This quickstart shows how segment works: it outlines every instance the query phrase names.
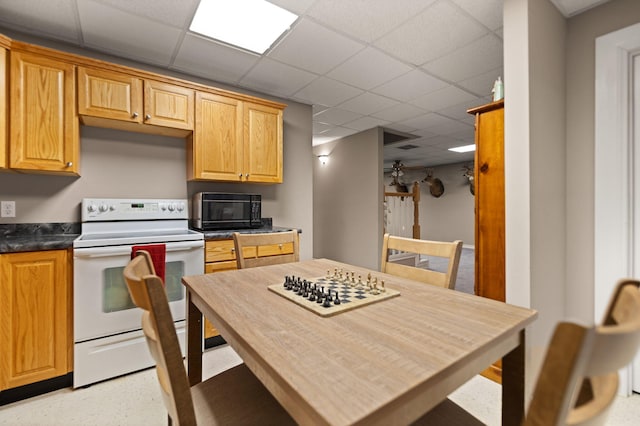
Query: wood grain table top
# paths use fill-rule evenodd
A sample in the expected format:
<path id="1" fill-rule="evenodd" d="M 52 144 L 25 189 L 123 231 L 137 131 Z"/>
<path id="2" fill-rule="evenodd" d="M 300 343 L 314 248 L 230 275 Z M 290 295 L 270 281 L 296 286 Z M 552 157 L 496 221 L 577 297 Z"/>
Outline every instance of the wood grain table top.
<path id="1" fill-rule="evenodd" d="M 214 325 L 247 365 L 300 424 L 408 424 L 442 401 L 450 393 L 489 365 L 521 344 L 521 331 L 538 316 L 535 311 L 451 290 L 436 287 L 324 259 L 318 259 L 288 264 L 184 277 L 191 301 Z M 385 280 L 387 287 L 399 290 L 400 296 L 328 317 L 322 317 L 267 289 L 269 285 L 283 282 L 286 274 L 309 278 L 321 276 L 334 267 L 364 275 L 368 273 Z"/>

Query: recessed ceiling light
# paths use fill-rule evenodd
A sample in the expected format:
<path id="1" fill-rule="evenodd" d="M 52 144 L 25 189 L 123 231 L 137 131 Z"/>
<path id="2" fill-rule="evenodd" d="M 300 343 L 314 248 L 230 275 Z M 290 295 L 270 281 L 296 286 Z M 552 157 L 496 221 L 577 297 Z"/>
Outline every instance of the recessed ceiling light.
<path id="1" fill-rule="evenodd" d="M 468 152 L 475 151 L 476 147 L 475 144 L 470 144 L 472 145 L 458 146 L 460 147 L 449 148 L 448 150 L 456 152 L 463 153 Z"/>
<path id="2" fill-rule="evenodd" d="M 298 16 L 290 12 L 264 0 L 201 0 L 190 26 L 190 30 L 208 37 L 261 54 L 265 51 L 288 29 Z"/>

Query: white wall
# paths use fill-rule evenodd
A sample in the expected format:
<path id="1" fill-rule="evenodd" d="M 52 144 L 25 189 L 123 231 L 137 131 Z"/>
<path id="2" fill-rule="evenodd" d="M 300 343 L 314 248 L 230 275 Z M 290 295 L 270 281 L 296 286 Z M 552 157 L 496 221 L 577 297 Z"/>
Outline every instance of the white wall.
<path id="1" fill-rule="evenodd" d="M 565 75 L 564 64 L 566 27 L 565 20 L 556 8 L 547 0 L 506 0 L 504 10 L 505 36 L 505 133 L 506 215 L 506 302 L 531 306 L 539 312 L 538 320 L 530 328 L 528 338 L 530 353 L 530 373 L 536 372 L 551 334 L 557 322 L 564 318 L 565 284 L 565 147 Z"/>
<path id="2" fill-rule="evenodd" d="M 313 165 L 314 183 L 313 199 L 314 207 L 314 257 L 323 257 L 372 269 L 379 269 L 382 234 L 383 191 L 382 168 L 382 129 L 375 128 L 337 140 L 330 145 L 322 145 L 314 147 L 314 155 L 330 153 L 329 163 L 322 166 L 316 158 Z"/>

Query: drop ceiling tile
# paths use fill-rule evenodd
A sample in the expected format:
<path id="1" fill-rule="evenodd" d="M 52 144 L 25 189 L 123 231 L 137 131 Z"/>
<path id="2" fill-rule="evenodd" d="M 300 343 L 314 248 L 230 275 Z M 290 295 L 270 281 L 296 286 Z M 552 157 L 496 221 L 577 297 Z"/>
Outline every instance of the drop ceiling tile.
<path id="1" fill-rule="evenodd" d="M 375 127 L 388 125 L 389 121 L 382 120 L 369 116 L 365 116 L 358 119 L 344 124 L 343 127 L 351 128 L 360 131 L 368 130 Z"/>
<path id="2" fill-rule="evenodd" d="M 412 69 L 403 63 L 392 58 L 376 49 L 368 47 L 345 61 L 327 74 L 327 76 L 365 90 L 372 88 L 410 71 Z"/>
<path id="3" fill-rule="evenodd" d="M 455 82 L 461 81 L 503 66 L 503 50 L 502 41 L 492 33 L 490 33 L 469 44 L 423 66 L 428 71 L 435 75 L 449 80 Z"/>
<path id="4" fill-rule="evenodd" d="M 487 33 L 487 29 L 458 8 L 448 2 L 440 1 L 434 3 L 423 12 L 417 15 L 395 30 L 375 42 L 374 45 L 394 56 L 411 63 L 419 66 L 429 61 L 437 58 L 465 45 Z"/>
<path id="5" fill-rule="evenodd" d="M 283 8 L 299 15 L 301 15 L 307 11 L 312 4 L 313 4 L 315 0 L 268 0 L 272 3 Z"/>
<path id="6" fill-rule="evenodd" d="M 448 86 L 444 88 L 424 95 L 410 102 L 413 104 L 424 109 L 428 109 L 433 111 L 437 111 L 467 101 L 472 100 L 477 97 L 465 91 L 453 86 Z"/>
<path id="7" fill-rule="evenodd" d="M 0 24 L 12 29 L 76 43 L 81 42 L 79 28 L 74 0 L 3 0 L 0 4 Z"/>
<path id="8" fill-rule="evenodd" d="M 426 129 L 432 132 L 438 134 L 442 134 L 431 129 L 437 126 L 441 126 L 451 122 L 456 121 L 438 114 L 432 113 L 428 113 L 417 117 L 402 121 L 401 124 L 413 127 L 417 129 Z"/>
<path id="9" fill-rule="evenodd" d="M 372 92 L 398 100 L 404 102 L 410 101 L 423 94 L 431 92 L 444 87 L 449 84 L 430 75 L 420 69 L 415 69 L 371 90 Z"/>
<path id="10" fill-rule="evenodd" d="M 365 47 L 361 44 L 356 42 L 307 19 L 301 19 L 290 31 L 268 54 L 269 57 L 290 65 L 318 74 L 324 74 Z"/>
<path id="11" fill-rule="evenodd" d="M 363 116 L 360 114 L 342 109 L 336 108 L 330 108 L 314 116 L 312 120 L 328 124 L 337 125 L 342 125 L 348 122 L 353 121 Z"/>
<path id="12" fill-rule="evenodd" d="M 334 126 L 327 124 L 314 121 L 313 121 L 312 125 L 312 129 L 313 135 L 316 135 L 321 134 L 330 130 L 331 130 Z"/>
<path id="13" fill-rule="evenodd" d="M 308 84 L 317 77 L 316 75 L 275 61 L 268 58 L 262 58 L 240 81 L 241 85 L 266 93 L 289 96 L 296 92 Z"/>
<path id="14" fill-rule="evenodd" d="M 312 116 L 314 116 L 325 110 L 330 109 L 327 106 L 319 104 L 314 104 L 312 107 Z"/>
<path id="15" fill-rule="evenodd" d="M 421 115 L 425 114 L 425 110 L 410 104 L 402 103 L 377 112 L 371 115 L 377 118 L 394 122 L 402 121 Z"/>
<path id="16" fill-rule="evenodd" d="M 499 67 L 488 72 L 480 74 L 465 80 L 456 83 L 463 88 L 479 96 L 491 96 L 494 83 L 497 78 L 504 76 L 504 72 L 503 67 Z"/>
<path id="17" fill-rule="evenodd" d="M 235 83 L 259 60 L 258 56 L 238 49 L 234 49 L 190 33 L 185 36 L 174 61 L 172 68 L 216 81 Z"/>
<path id="18" fill-rule="evenodd" d="M 447 117 L 457 120 L 465 120 L 471 118 L 473 123 L 474 116 L 467 113 L 468 109 L 479 106 L 485 103 L 485 100 L 482 98 L 474 98 L 474 99 L 443 109 L 439 110 L 438 113 Z"/>
<path id="19" fill-rule="evenodd" d="M 308 85 L 294 94 L 294 98 L 298 99 L 310 104 L 317 103 L 328 106 L 335 106 L 346 100 L 359 95 L 362 91 L 337 81 L 324 77 L 320 77 L 312 82 Z"/>
<path id="20" fill-rule="evenodd" d="M 320 22 L 342 32 L 369 43 L 377 39 L 392 30 L 405 21 L 421 11 L 435 0 L 403 0 L 400 7 L 397 2 L 389 1 L 349 0 L 317 0 L 309 11 L 308 14 Z"/>
<path id="21" fill-rule="evenodd" d="M 426 127 L 426 131 L 427 130 L 440 135 L 446 135 L 459 134 L 465 132 L 470 132 L 467 134 L 472 135 L 474 130 L 473 126 L 470 125 L 458 120 L 453 120 L 445 117 L 445 120 L 437 124 L 432 125 Z M 411 125 L 411 122 L 408 123 Z"/>
<path id="22" fill-rule="evenodd" d="M 89 0 L 78 2 L 78 9 L 84 42 L 87 46 L 118 55 L 150 63 L 166 66 L 170 63 L 172 56 L 181 35 L 182 30 L 144 18 Z"/>
<path id="23" fill-rule="evenodd" d="M 359 132 L 356 130 L 337 126 L 327 131 L 318 136 L 320 140 L 328 141 L 339 138 L 345 137 Z M 314 139 L 314 145 L 316 144 Z"/>
<path id="24" fill-rule="evenodd" d="M 179 0 L 181 1 L 170 0 L 100 0 L 101 3 L 110 5 L 123 11 L 131 13 L 177 27 L 189 26 L 194 13 L 199 3 L 199 0 Z"/>
<path id="25" fill-rule="evenodd" d="M 363 115 L 369 115 L 398 104 L 398 102 L 388 98 L 371 93 L 367 92 L 360 95 L 340 104 L 340 108 L 359 113 Z"/>
<path id="26" fill-rule="evenodd" d="M 419 130 L 415 127 L 410 126 L 397 122 L 393 122 L 385 126 L 391 129 L 401 132 L 413 134 L 417 134 L 416 131 Z"/>
<path id="27" fill-rule="evenodd" d="M 480 22 L 491 30 L 495 30 L 503 26 L 503 6 L 504 0 L 484 0 L 480 1 L 476 0 L 451 0 L 471 15 Z"/>

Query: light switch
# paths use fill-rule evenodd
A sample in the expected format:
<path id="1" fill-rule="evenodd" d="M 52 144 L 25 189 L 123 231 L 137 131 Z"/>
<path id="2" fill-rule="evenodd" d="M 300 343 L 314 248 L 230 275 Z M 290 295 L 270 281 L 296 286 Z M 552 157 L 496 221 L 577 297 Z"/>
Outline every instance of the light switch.
<path id="1" fill-rule="evenodd" d="M 16 210 L 15 201 L 1 201 L 0 204 L 0 216 L 3 217 L 11 218 L 16 216 Z"/>

